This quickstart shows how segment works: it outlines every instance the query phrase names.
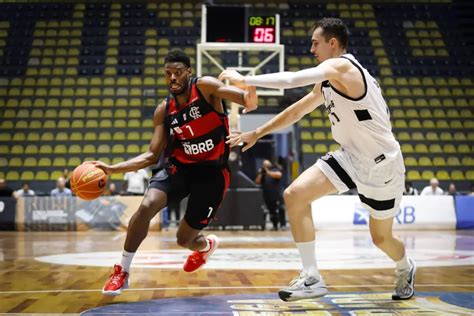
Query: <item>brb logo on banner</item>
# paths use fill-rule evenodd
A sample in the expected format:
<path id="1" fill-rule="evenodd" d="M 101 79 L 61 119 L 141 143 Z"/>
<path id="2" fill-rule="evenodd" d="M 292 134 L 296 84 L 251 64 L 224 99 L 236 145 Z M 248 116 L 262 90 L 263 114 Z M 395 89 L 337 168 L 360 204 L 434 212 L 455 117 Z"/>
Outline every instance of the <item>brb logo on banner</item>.
<path id="1" fill-rule="evenodd" d="M 395 217 L 398 224 L 413 224 L 416 219 L 415 212 L 415 208 L 412 206 L 404 206 L 399 209 L 399 211 Z M 354 207 L 354 211 L 353 222 L 354 225 L 367 225 L 369 221 L 370 214 L 368 210 L 361 205 L 361 203 L 356 203 Z"/>

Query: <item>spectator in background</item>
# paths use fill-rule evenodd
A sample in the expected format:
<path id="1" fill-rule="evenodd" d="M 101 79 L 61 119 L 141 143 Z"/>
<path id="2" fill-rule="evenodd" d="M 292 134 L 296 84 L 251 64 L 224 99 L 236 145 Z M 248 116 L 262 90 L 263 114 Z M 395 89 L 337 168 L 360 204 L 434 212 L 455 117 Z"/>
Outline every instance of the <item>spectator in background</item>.
<path id="1" fill-rule="evenodd" d="M 139 169 L 139 170 L 127 172 L 124 176 L 124 181 L 122 189 L 122 192 L 125 192 L 126 195 L 144 195 L 145 191 L 147 187 L 149 176 L 145 169 Z"/>
<path id="2" fill-rule="evenodd" d="M 56 184 L 56 188 L 51 191 L 50 195 L 54 197 L 67 197 L 72 196 L 72 191 L 68 188 L 66 186 L 66 179 L 63 177 L 61 177 L 57 179 Z"/>
<path id="3" fill-rule="evenodd" d="M 467 195 L 471 196 L 474 196 L 474 183 L 471 183 L 471 189 L 469 194 Z"/>
<path id="4" fill-rule="evenodd" d="M 70 169 L 65 168 L 63 171 L 63 177 L 67 180 L 68 180 L 71 174 L 69 170 Z"/>
<path id="5" fill-rule="evenodd" d="M 15 191 L 8 186 L 5 180 L 5 179 L 0 178 L 0 197 L 15 197 Z"/>
<path id="6" fill-rule="evenodd" d="M 111 182 L 110 182 L 108 186 L 102 195 L 105 196 L 113 196 L 117 195 L 115 183 Z"/>
<path id="7" fill-rule="evenodd" d="M 448 187 L 448 191 L 444 193 L 447 195 L 455 196 L 460 195 L 458 191 L 457 193 L 456 187 L 454 183 L 450 183 Z"/>
<path id="8" fill-rule="evenodd" d="M 417 189 L 412 186 L 412 182 L 408 181 L 405 181 L 405 189 L 403 193 L 403 195 L 419 195 L 419 193 Z"/>
<path id="9" fill-rule="evenodd" d="M 269 160 L 264 160 L 262 167 L 259 171 L 255 180 L 256 183 L 261 185 L 263 192 L 263 197 L 266 205 L 270 213 L 270 217 L 274 230 L 278 230 L 278 225 L 279 223 L 282 230 L 286 230 L 286 221 L 285 210 L 283 206 L 283 200 L 280 183 L 282 176 L 282 171 Z"/>
<path id="10" fill-rule="evenodd" d="M 29 183 L 25 182 L 22 184 L 22 188 L 16 191 L 16 195 L 17 197 L 28 196 L 34 196 L 35 194 L 35 192 L 29 188 Z"/>
<path id="11" fill-rule="evenodd" d="M 422 191 L 420 195 L 443 195 L 444 191 L 439 187 L 439 182 L 437 178 L 432 178 L 430 181 L 430 185 L 425 187 Z"/>

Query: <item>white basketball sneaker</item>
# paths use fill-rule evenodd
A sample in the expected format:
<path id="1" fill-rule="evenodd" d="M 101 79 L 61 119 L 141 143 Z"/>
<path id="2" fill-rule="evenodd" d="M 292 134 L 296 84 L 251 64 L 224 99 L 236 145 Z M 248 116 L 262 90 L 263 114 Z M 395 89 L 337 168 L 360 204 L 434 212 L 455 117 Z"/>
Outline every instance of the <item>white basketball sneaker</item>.
<path id="1" fill-rule="evenodd" d="M 400 271 L 396 270 L 396 276 L 395 289 L 392 295 L 392 300 L 407 300 L 411 298 L 415 294 L 414 287 L 416 271 L 416 266 L 412 259 L 408 259 L 411 266 L 409 269 L 401 270 Z"/>
<path id="2" fill-rule="evenodd" d="M 306 275 L 306 273 L 302 271 L 299 276 L 292 280 L 287 288 L 281 289 L 278 294 L 280 298 L 284 301 L 295 301 L 305 299 L 318 298 L 323 296 L 327 294 L 328 292 L 326 285 L 321 275 L 317 277 L 311 276 Z"/>

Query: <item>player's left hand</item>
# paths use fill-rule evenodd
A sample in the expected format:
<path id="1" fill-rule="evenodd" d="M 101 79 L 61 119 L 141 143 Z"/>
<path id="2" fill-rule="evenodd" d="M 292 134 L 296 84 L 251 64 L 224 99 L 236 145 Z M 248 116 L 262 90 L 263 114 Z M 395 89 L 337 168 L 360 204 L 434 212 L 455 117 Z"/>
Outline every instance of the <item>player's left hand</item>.
<path id="1" fill-rule="evenodd" d="M 236 71 L 234 70 L 226 70 L 222 71 L 218 78 L 219 80 L 223 81 L 227 79 L 228 80 L 232 83 L 245 83 L 245 77 Z"/>
<path id="2" fill-rule="evenodd" d="M 254 146 L 258 139 L 257 135 L 255 131 L 244 132 L 246 133 L 237 132 L 233 132 L 226 138 L 229 139 L 225 142 L 231 146 L 229 147 L 234 147 L 239 145 L 243 143 L 244 147 L 242 148 L 242 152 L 244 152 Z"/>

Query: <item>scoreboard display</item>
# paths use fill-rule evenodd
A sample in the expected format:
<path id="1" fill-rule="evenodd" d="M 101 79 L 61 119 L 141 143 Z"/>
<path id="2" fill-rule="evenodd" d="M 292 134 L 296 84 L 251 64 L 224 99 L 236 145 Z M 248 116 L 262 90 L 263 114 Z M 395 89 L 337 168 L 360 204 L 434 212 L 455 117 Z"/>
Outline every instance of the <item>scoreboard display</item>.
<path id="1" fill-rule="evenodd" d="M 263 14 L 257 10 L 248 6 L 212 5 L 214 6 L 206 6 L 205 17 L 206 42 L 223 42 L 246 43 L 260 43 L 279 44 L 279 17 L 277 13 L 272 15 L 267 12 Z"/>

